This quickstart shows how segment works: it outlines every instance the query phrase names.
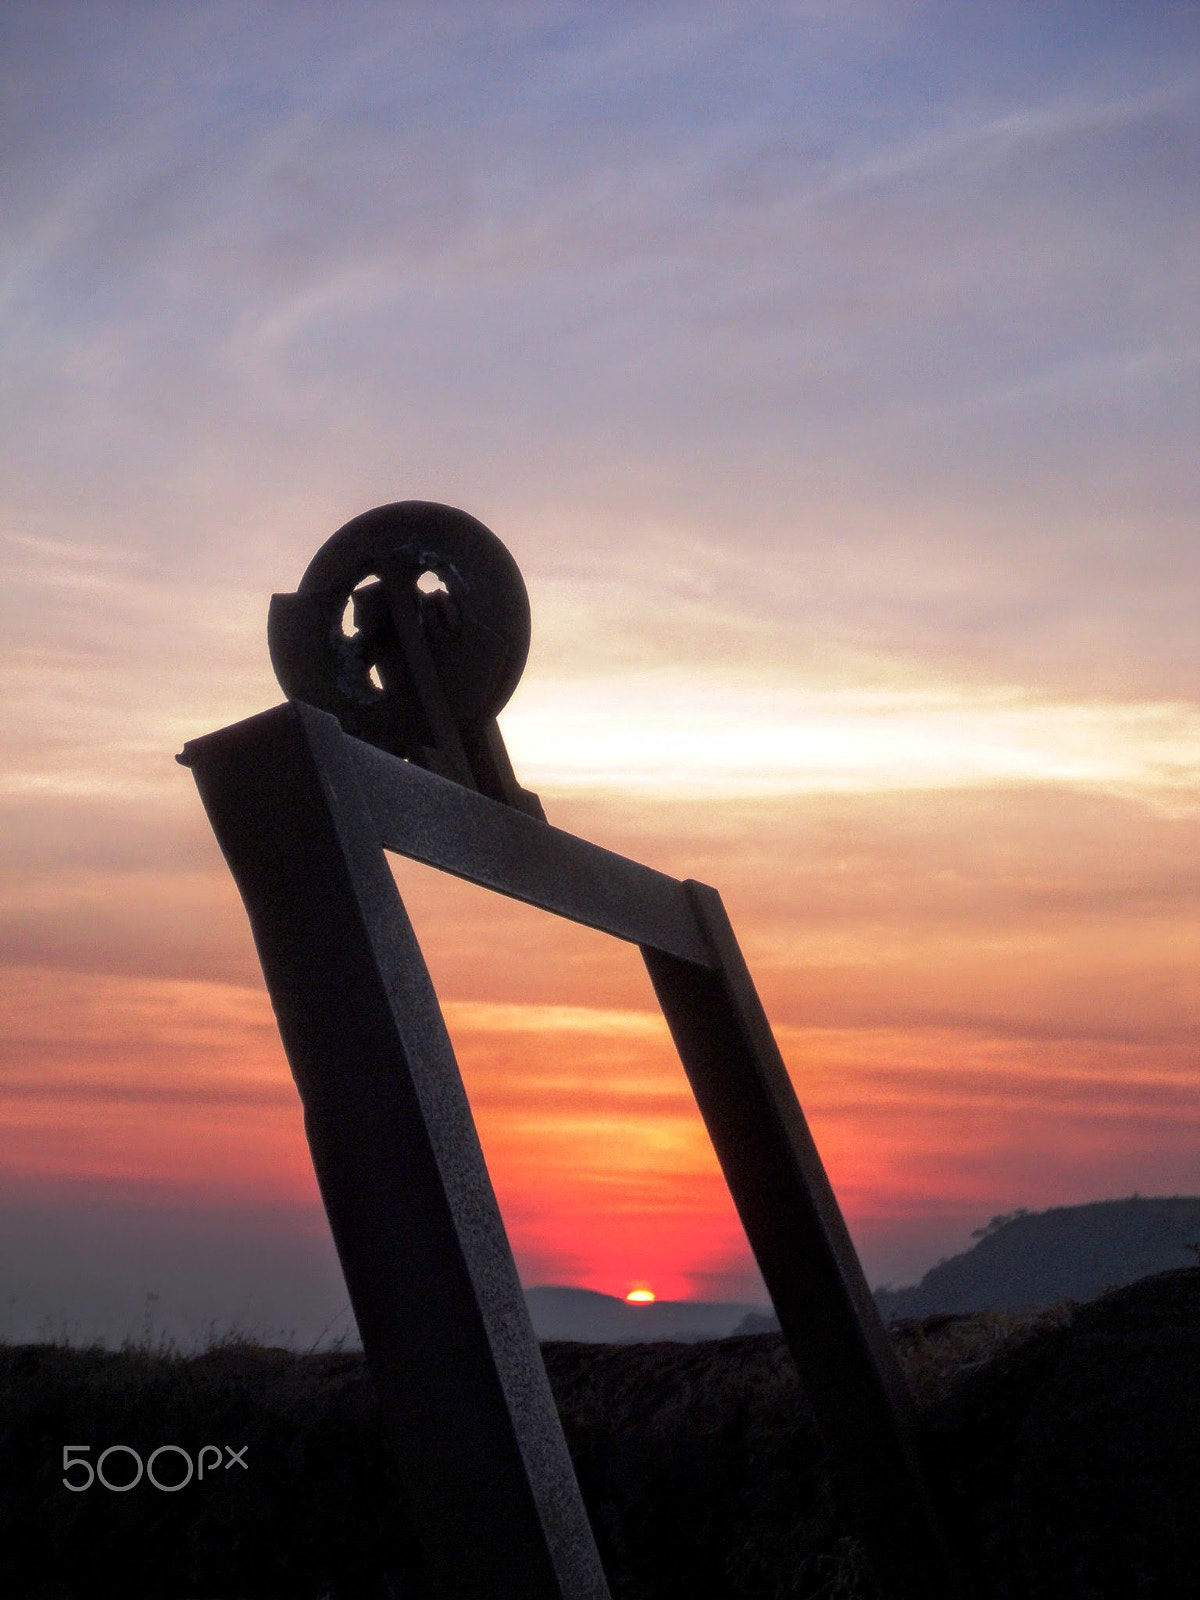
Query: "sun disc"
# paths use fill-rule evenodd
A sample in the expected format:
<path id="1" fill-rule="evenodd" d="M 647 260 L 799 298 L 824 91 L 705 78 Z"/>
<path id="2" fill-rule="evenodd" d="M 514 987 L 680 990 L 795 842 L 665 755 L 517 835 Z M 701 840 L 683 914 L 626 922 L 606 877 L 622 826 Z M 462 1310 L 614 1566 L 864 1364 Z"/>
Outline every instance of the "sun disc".
<path id="1" fill-rule="evenodd" d="M 656 1297 L 653 1291 L 644 1287 L 638 1287 L 630 1290 L 625 1297 L 627 1303 L 638 1304 L 646 1304 L 654 1302 Z"/>

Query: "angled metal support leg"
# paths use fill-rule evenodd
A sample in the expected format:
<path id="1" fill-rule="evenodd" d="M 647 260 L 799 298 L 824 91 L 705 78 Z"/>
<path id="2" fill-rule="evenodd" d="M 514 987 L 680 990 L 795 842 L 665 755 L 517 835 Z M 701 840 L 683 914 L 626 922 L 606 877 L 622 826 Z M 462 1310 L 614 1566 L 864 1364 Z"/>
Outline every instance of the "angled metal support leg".
<path id="1" fill-rule="evenodd" d="M 702 965 L 644 944 L 643 957 L 750 1243 L 830 1452 L 838 1501 L 851 1527 L 859 1531 L 887 1594 L 912 1600 L 947 1600 L 964 1592 L 927 1494 L 917 1453 L 910 1397 L 854 1248 L 718 892 L 691 880 L 684 885 L 710 958 Z"/>
<path id="2" fill-rule="evenodd" d="M 184 753 L 246 906 L 286 1051 L 301 1097 L 313 1162 L 370 1367 L 407 1481 L 436 1600 L 607 1600 L 608 1591 L 460 1077 L 430 979 L 384 856 L 344 735 L 330 716 L 291 704 L 190 743 Z"/>

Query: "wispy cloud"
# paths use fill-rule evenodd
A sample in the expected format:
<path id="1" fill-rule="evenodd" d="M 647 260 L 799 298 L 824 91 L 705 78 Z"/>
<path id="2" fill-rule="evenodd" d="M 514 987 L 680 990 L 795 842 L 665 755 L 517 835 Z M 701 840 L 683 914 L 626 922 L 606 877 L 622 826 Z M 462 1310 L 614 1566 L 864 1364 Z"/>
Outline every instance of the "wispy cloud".
<path id="1" fill-rule="evenodd" d="M 629 676 L 615 681 L 531 684 L 504 720 L 509 742 L 527 780 L 550 789 L 741 796 L 1043 784 L 1080 788 L 1133 797 L 1174 812 L 1200 807 L 1200 709 L 1190 704 L 1056 703 L 1019 691 L 814 691 L 730 681 L 722 677 Z"/>
<path id="2" fill-rule="evenodd" d="M 1024 150 L 1106 130 L 1121 130 L 1173 112 L 1193 117 L 1200 80 L 1195 72 L 1187 71 L 1141 92 L 1072 92 L 1004 112 L 956 118 L 955 125 L 927 133 L 832 173 L 824 192 L 835 193 L 911 179 L 960 165 L 977 168 L 984 163 L 1003 161 Z"/>

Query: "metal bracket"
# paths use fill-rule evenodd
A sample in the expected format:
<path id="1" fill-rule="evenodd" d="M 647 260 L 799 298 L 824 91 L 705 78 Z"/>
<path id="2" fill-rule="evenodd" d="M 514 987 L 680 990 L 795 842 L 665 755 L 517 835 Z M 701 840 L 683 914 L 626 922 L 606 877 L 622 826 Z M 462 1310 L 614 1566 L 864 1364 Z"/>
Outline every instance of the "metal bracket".
<path id="1" fill-rule="evenodd" d="M 437 503 L 410 501 L 381 506 L 344 524 L 316 553 L 294 594 L 274 594 L 268 616 L 268 643 L 277 676 L 287 695 L 333 713 L 349 733 L 530 814 L 544 816 L 538 797 L 518 785 L 495 719 L 524 670 L 530 639 L 529 601 L 518 566 L 497 536 L 469 514 Z"/>

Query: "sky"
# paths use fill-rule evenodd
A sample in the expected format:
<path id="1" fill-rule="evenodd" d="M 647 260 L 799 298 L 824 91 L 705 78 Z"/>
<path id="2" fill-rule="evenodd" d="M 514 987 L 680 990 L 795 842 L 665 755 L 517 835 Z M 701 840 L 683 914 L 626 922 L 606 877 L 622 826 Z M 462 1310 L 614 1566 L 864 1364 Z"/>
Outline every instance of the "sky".
<path id="1" fill-rule="evenodd" d="M 463 506 L 509 545 L 531 592 L 534 645 L 502 727 L 518 774 L 560 826 L 722 892 L 872 1284 L 910 1282 L 999 1211 L 1200 1189 L 1197 1083 L 1200 716 L 1199 482 L 1200 10 L 1193 4 L 845 3 L 11 4 L 0 9 L 0 616 L 0 1334 L 240 1327 L 314 1338 L 348 1323 L 291 1085 L 243 913 L 186 771 L 171 759 L 185 741 L 279 702 L 264 640 L 266 607 L 337 527 L 369 506 L 412 497 Z M 401 862 L 395 871 L 436 980 L 523 1279 L 682 1298 L 765 1298 L 635 950 Z"/>

